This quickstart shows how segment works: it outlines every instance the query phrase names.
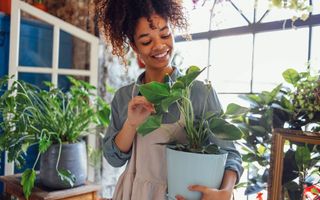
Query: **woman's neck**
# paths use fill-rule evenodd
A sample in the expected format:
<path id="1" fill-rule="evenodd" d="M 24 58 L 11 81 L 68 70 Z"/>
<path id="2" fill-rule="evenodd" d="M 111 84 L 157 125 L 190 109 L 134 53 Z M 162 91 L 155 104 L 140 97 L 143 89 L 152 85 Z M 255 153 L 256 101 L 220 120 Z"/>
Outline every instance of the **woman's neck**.
<path id="1" fill-rule="evenodd" d="M 146 68 L 144 80 L 144 83 L 148 83 L 153 81 L 162 82 L 163 82 L 164 76 L 168 74 L 171 75 L 172 71 L 173 73 L 173 68 L 169 66 L 162 69 L 150 69 Z"/>

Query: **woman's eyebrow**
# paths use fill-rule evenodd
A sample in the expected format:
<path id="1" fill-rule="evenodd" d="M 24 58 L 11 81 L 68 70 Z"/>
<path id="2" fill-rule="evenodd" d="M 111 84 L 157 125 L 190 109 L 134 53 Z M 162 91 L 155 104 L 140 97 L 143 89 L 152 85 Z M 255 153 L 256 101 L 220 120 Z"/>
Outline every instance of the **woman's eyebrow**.
<path id="1" fill-rule="evenodd" d="M 164 27 L 160 29 L 160 32 L 165 30 L 170 28 L 166 25 L 165 27 L 164 25 Z"/>
<path id="2" fill-rule="evenodd" d="M 147 33 L 139 35 L 138 39 L 140 39 L 140 38 L 149 36 L 149 33 Z"/>
<path id="3" fill-rule="evenodd" d="M 139 34 L 138 39 L 149 36 L 149 33 L 145 33 L 140 35 Z M 165 30 L 170 28 L 166 25 L 167 26 L 163 26 L 165 27 L 160 28 L 160 32 L 164 31 Z"/>

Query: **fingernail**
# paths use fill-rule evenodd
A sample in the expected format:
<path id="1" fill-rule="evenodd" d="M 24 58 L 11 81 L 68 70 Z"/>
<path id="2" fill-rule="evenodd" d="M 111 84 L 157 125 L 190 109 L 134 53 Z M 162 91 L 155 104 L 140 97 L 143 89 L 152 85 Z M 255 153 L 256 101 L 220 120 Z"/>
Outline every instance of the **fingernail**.
<path id="1" fill-rule="evenodd" d="M 194 189 L 193 188 L 192 184 L 191 186 L 188 186 L 189 191 L 190 190 Z"/>

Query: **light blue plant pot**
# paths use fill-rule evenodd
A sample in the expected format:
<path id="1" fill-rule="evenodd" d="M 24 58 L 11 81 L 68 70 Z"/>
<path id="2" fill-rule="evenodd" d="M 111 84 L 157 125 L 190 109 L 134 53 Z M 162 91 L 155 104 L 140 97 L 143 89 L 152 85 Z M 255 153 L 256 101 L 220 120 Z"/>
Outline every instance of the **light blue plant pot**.
<path id="1" fill-rule="evenodd" d="M 188 186 L 196 184 L 207 186 L 211 188 L 219 188 L 221 184 L 223 178 L 226 160 L 227 158 L 227 152 L 218 155 L 212 154 L 202 154 L 186 152 L 181 151 L 173 150 L 167 147 L 166 150 L 167 155 L 168 191 L 168 199 L 174 200 L 176 195 L 180 195 L 184 196 L 188 200 L 200 200 L 202 194 L 198 192 L 189 191 Z"/>

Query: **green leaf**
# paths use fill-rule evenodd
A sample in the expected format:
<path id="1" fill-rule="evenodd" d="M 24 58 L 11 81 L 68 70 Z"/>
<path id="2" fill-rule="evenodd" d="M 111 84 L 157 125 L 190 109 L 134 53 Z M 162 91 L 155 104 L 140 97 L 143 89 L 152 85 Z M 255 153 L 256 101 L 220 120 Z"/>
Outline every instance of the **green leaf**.
<path id="1" fill-rule="evenodd" d="M 72 188 L 74 184 L 76 180 L 76 179 L 75 175 L 70 172 L 70 170 L 60 169 L 58 170 L 57 171 L 58 175 L 62 181 L 68 184 L 69 184 Z"/>
<path id="2" fill-rule="evenodd" d="M 161 103 L 162 110 L 165 112 L 168 112 L 168 109 L 171 104 L 179 100 L 179 98 L 180 100 L 182 95 L 181 92 L 176 91 L 174 92 L 173 92 L 170 96 L 165 99 L 162 100 Z"/>
<path id="3" fill-rule="evenodd" d="M 31 194 L 32 190 L 33 189 L 36 177 L 36 173 L 35 170 L 31 169 L 26 169 L 23 173 L 22 175 L 21 184 L 23 186 L 23 190 L 25 198 L 28 200 Z"/>
<path id="4" fill-rule="evenodd" d="M 294 69 L 288 69 L 282 73 L 282 75 L 285 80 L 286 81 L 291 84 L 295 85 L 300 79 L 299 73 Z"/>
<path id="5" fill-rule="evenodd" d="M 185 85 L 183 86 L 188 87 L 198 76 L 205 68 L 204 67 L 201 71 L 199 67 L 194 66 L 190 66 L 187 71 L 185 76 L 183 76 L 178 78 L 178 81 L 180 81 Z"/>
<path id="6" fill-rule="evenodd" d="M 181 81 L 177 81 L 173 84 L 172 89 L 173 90 L 184 89 L 185 87 L 184 83 Z"/>
<path id="7" fill-rule="evenodd" d="M 249 111 L 249 109 L 241 106 L 237 104 L 233 103 L 229 103 L 231 104 L 228 104 L 227 109 L 225 113 L 227 115 L 240 115 L 245 113 Z"/>
<path id="8" fill-rule="evenodd" d="M 144 136 L 153 131 L 157 129 L 161 126 L 162 119 L 162 115 L 150 115 L 145 122 L 138 127 L 137 131 L 140 135 Z"/>
<path id="9" fill-rule="evenodd" d="M 162 100 L 166 98 L 170 95 L 170 90 L 169 85 L 165 83 L 161 83 L 153 81 L 149 83 L 141 85 L 138 86 L 141 93 L 149 102 L 156 104 L 160 103 L 161 101 Z"/>
<path id="10" fill-rule="evenodd" d="M 311 153 L 308 147 L 306 146 L 300 147 L 302 146 L 298 146 L 295 153 L 295 159 L 298 167 L 300 171 L 304 171 L 309 164 L 311 159 Z"/>
<path id="11" fill-rule="evenodd" d="M 191 66 L 187 69 L 186 73 L 187 75 L 195 72 L 199 72 L 200 70 L 200 68 L 196 66 Z"/>
<path id="12" fill-rule="evenodd" d="M 219 151 L 219 147 L 215 144 L 209 144 L 211 145 L 207 145 L 204 150 L 205 153 L 210 154 L 217 154 L 221 151 Z"/>
<path id="13" fill-rule="evenodd" d="M 52 142 L 49 137 L 48 138 L 45 134 L 40 138 L 39 145 L 39 152 L 42 153 L 46 152 L 48 148 L 49 148 L 52 143 Z"/>
<path id="14" fill-rule="evenodd" d="M 269 133 L 267 131 L 264 127 L 260 126 L 253 125 L 251 126 L 250 127 L 251 132 L 252 130 L 253 135 L 260 136 L 264 136 Z"/>
<path id="15" fill-rule="evenodd" d="M 277 7 L 281 7 L 282 3 L 282 0 L 272 0 L 272 4 Z"/>
<path id="16" fill-rule="evenodd" d="M 232 124 L 229 123 L 223 119 L 219 118 L 213 118 L 210 122 L 209 127 L 211 132 L 218 138 L 224 140 L 237 140 L 242 138 L 243 134 L 241 130 L 236 126 Z"/>

